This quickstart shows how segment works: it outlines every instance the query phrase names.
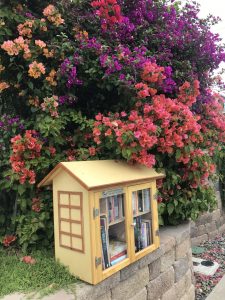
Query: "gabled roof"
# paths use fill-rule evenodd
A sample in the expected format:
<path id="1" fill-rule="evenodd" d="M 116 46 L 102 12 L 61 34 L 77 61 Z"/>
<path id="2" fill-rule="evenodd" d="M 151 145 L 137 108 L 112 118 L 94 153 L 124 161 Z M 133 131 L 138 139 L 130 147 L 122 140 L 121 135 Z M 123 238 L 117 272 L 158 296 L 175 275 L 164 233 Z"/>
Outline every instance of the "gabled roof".
<path id="1" fill-rule="evenodd" d="M 57 165 L 37 186 L 40 187 L 52 184 L 53 178 L 63 170 L 68 173 L 84 187 L 89 190 L 94 189 L 100 187 L 105 187 L 113 185 L 121 185 L 127 183 L 134 183 L 151 179 L 158 179 L 166 176 L 162 173 L 157 173 L 154 169 L 150 169 L 144 166 L 138 164 L 130 165 L 125 162 L 121 161 L 109 160 L 98 160 L 94 161 L 82 161 L 62 162 Z"/>

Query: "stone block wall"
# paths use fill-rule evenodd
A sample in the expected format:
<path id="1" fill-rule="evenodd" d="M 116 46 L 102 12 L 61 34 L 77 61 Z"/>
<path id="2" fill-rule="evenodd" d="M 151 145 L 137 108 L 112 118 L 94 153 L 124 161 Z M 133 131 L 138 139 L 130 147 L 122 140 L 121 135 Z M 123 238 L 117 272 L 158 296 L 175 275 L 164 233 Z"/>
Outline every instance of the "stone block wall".
<path id="1" fill-rule="evenodd" d="M 73 290 L 75 299 L 80 300 L 167 300 L 195 300 L 194 279 L 192 265 L 192 259 L 190 235 L 190 224 L 188 223 L 175 227 L 167 227 L 160 230 L 160 248 L 127 267 L 116 273 L 99 284 L 94 286 L 84 283 L 74 286 Z"/>
<path id="2" fill-rule="evenodd" d="M 205 241 L 215 237 L 215 236 L 224 232 L 225 232 L 225 214 L 222 208 L 222 205 L 220 193 L 218 189 L 218 185 L 217 184 L 217 189 L 215 190 L 217 201 L 217 209 L 212 212 L 208 212 L 201 215 L 195 222 L 191 221 L 191 240 L 192 246 L 195 246 L 200 244 Z"/>

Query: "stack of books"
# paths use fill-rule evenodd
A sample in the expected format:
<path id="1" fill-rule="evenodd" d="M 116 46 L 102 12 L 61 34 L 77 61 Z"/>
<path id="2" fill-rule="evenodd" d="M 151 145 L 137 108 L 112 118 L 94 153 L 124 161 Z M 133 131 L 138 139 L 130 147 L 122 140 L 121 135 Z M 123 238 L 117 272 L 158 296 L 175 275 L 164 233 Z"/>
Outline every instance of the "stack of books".
<path id="1" fill-rule="evenodd" d="M 132 200 L 133 214 L 136 215 L 139 213 L 137 212 L 149 212 L 150 210 L 150 198 L 151 200 L 150 193 L 150 189 L 142 189 L 144 190 L 140 190 L 132 192 Z"/>
<path id="2" fill-rule="evenodd" d="M 151 226 L 151 222 L 150 220 L 142 219 L 139 215 L 139 217 L 134 218 L 135 224 L 134 230 L 135 238 L 135 244 L 136 252 L 141 250 L 147 247 L 152 244 L 152 237 Z"/>
<path id="3" fill-rule="evenodd" d="M 119 240 L 111 239 L 109 238 L 108 229 L 108 225 L 107 216 L 103 214 L 100 218 L 101 231 L 102 251 L 102 263 L 103 269 L 109 268 L 109 267 L 114 265 L 125 259 L 127 256 L 127 246 L 125 242 L 117 241 Z"/>
<path id="4" fill-rule="evenodd" d="M 112 266 L 123 260 L 127 257 L 127 246 L 125 242 L 123 242 L 115 240 L 110 240 L 109 243 L 110 261 L 110 262 Z"/>

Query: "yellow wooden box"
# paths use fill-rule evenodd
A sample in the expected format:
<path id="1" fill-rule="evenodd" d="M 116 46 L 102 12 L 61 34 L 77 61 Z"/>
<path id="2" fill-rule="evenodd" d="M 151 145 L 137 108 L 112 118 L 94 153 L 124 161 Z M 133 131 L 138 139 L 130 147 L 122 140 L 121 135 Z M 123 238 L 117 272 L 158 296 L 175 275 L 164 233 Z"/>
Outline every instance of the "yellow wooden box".
<path id="1" fill-rule="evenodd" d="M 55 257 L 63 264 L 69 267 L 70 272 L 81 279 L 92 284 L 96 284 L 118 271 L 153 251 L 159 247 L 157 202 L 156 197 L 156 179 L 163 178 L 164 174 L 140 165 L 130 165 L 124 162 L 109 160 L 102 160 L 98 161 L 84 161 L 64 162 L 60 163 L 40 182 L 39 187 L 53 184 L 53 198 L 55 245 Z"/>

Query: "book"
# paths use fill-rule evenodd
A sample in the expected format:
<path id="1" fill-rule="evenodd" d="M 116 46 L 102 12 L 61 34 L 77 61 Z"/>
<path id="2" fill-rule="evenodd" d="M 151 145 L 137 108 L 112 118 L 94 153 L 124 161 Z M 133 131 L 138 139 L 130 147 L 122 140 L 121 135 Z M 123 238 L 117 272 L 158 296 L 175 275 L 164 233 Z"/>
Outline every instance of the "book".
<path id="1" fill-rule="evenodd" d="M 127 250 L 125 250 L 121 252 L 116 254 L 116 255 L 110 257 L 110 262 L 118 258 L 127 254 Z"/>
<path id="2" fill-rule="evenodd" d="M 138 211 L 137 206 L 137 192 L 135 191 L 136 192 L 132 192 L 132 201 L 133 215 L 136 215 Z"/>
<path id="3" fill-rule="evenodd" d="M 114 220 L 120 219 L 119 218 L 119 200 L 118 195 L 115 195 L 114 198 L 114 211 L 113 209 Z"/>
<path id="4" fill-rule="evenodd" d="M 109 250 L 110 256 L 111 258 L 120 253 L 127 250 L 127 244 L 124 242 L 119 241 L 114 239 L 110 239 L 109 242 Z"/>
<path id="5" fill-rule="evenodd" d="M 142 247 L 145 248 L 148 246 L 147 237 L 147 226 L 146 222 L 142 221 L 141 226 L 141 231 L 142 243 Z"/>
<path id="6" fill-rule="evenodd" d="M 103 258 L 104 264 L 104 268 L 108 268 L 110 266 L 109 251 L 109 243 L 108 234 L 107 221 L 107 217 L 105 216 L 101 216 L 100 219 L 101 234 L 102 248 Z"/>
<path id="7" fill-rule="evenodd" d="M 102 266 L 103 270 L 106 268 L 105 265 L 104 255 L 103 250 L 103 246 L 102 248 L 102 252 L 101 250 L 102 258 Z M 101 237 L 102 235 L 102 227 L 101 229 Z"/>
<path id="8" fill-rule="evenodd" d="M 143 249 L 142 241 L 141 228 L 141 217 L 137 217 L 134 219 L 136 224 L 135 223 L 134 229 L 135 239 L 135 243 L 136 251 L 139 251 Z"/>
<path id="9" fill-rule="evenodd" d="M 138 203 L 138 210 L 139 212 L 143 212 L 143 199 L 142 190 L 139 190 L 137 191 L 138 201 L 137 205 Z"/>
<path id="10" fill-rule="evenodd" d="M 111 260 L 111 264 L 112 266 L 120 262 L 126 258 L 127 256 L 128 255 L 124 255 L 122 256 L 121 256 L 118 258 L 112 261 Z"/>
<path id="11" fill-rule="evenodd" d="M 150 190 L 148 189 L 144 189 L 142 190 L 143 196 L 143 211 L 150 211 Z"/>
<path id="12" fill-rule="evenodd" d="M 146 224 L 146 232 L 147 242 L 147 246 L 151 245 L 152 243 L 152 234 L 150 233 L 152 233 L 151 229 L 152 231 L 151 224 L 151 220 L 142 219 L 144 220 L 141 221 Z"/>
<path id="13" fill-rule="evenodd" d="M 100 201 L 100 214 L 106 214 L 107 210 L 107 198 L 101 198 Z"/>
<path id="14" fill-rule="evenodd" d="M 123 194 L 119 194 L 118 196 L 117 194 L 118 204 L 119 214 L 119 218 L 125 217 L 124 216 L 124 211 L 123 198 Z"/>
<path id="15" fill-rule="evenodd" d="M 111 195 L 110 197 L 107 197 L 107 201 L 108 215 L 108 219 L 109 223 L 113 222 L 114 220 L 114 212 L 113 214 L 114 208 L 114 199 Z"/>

